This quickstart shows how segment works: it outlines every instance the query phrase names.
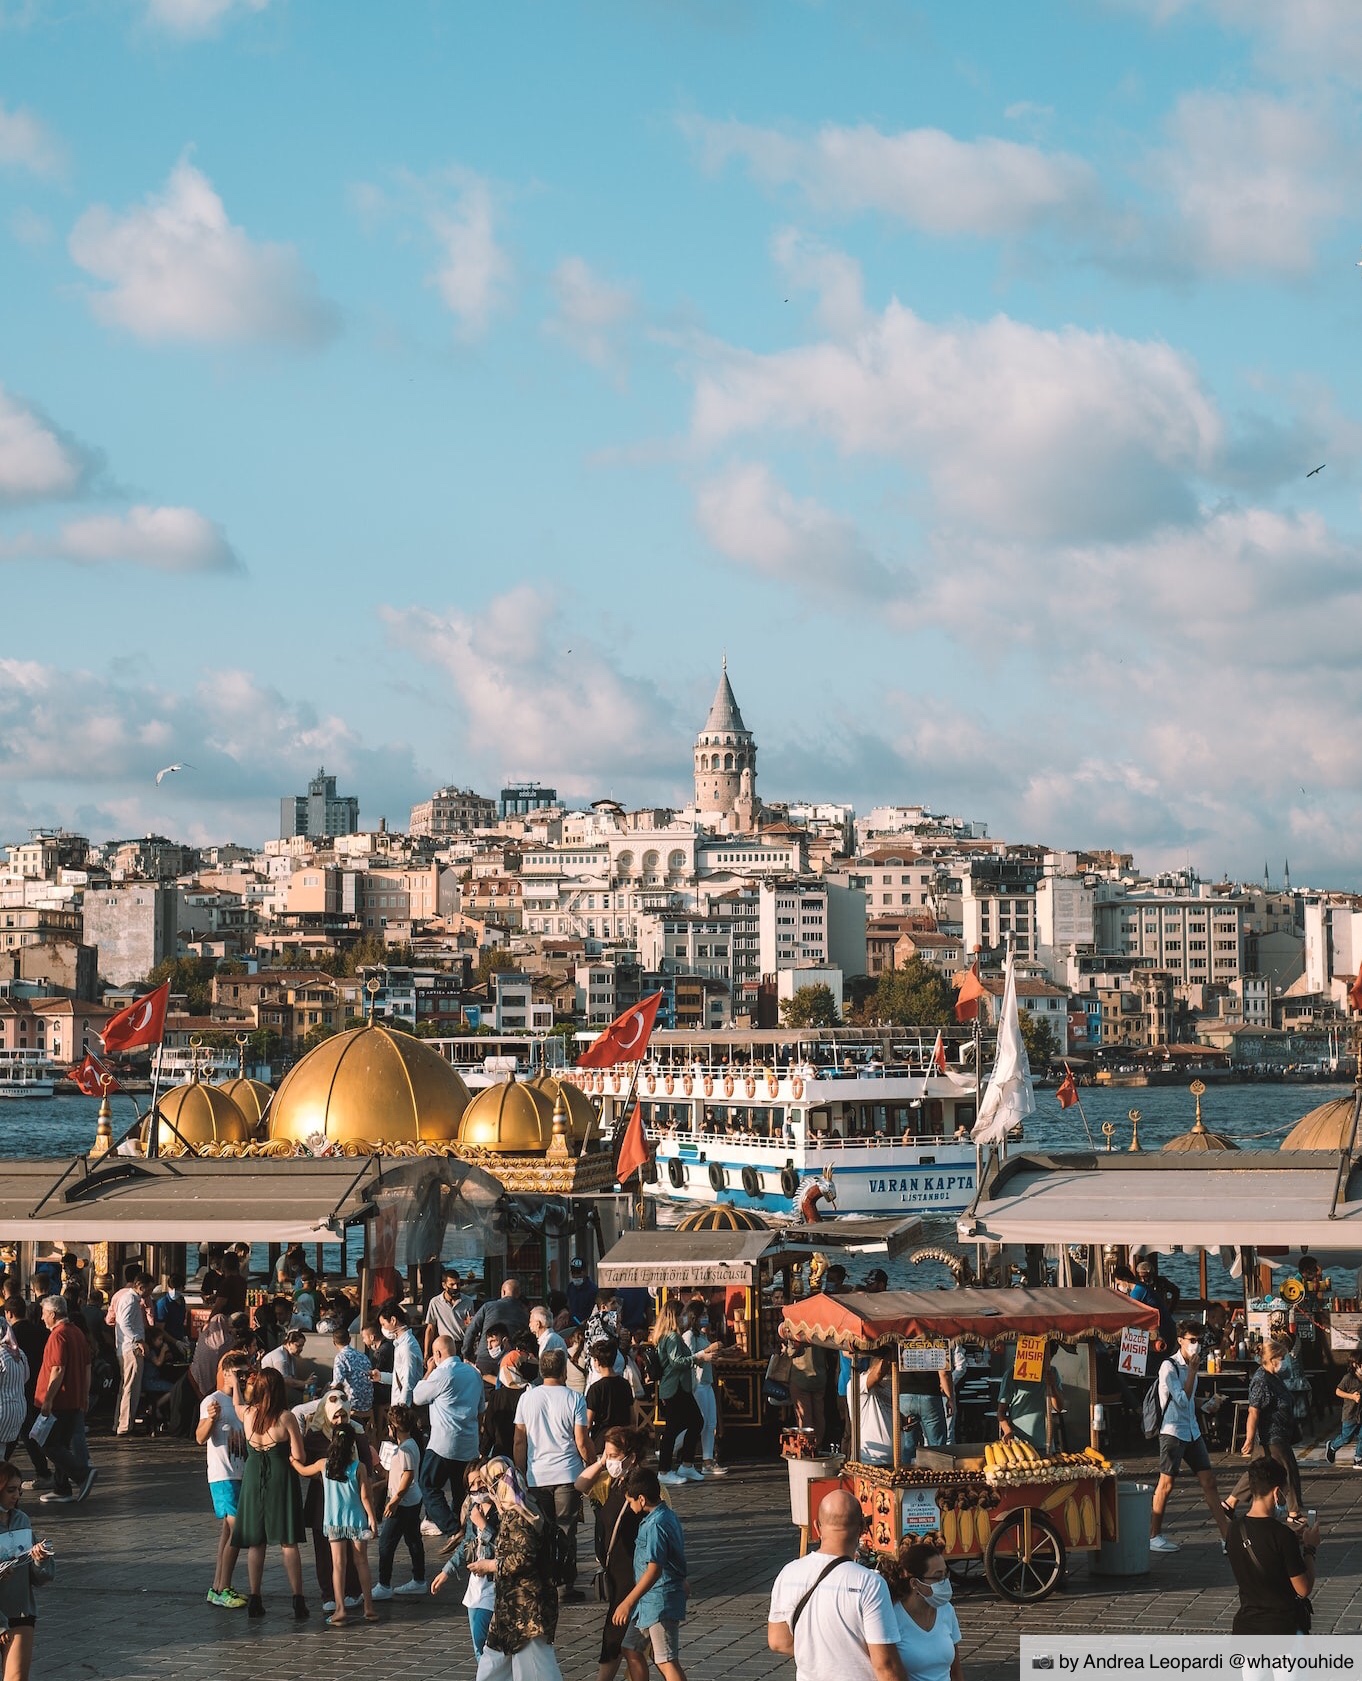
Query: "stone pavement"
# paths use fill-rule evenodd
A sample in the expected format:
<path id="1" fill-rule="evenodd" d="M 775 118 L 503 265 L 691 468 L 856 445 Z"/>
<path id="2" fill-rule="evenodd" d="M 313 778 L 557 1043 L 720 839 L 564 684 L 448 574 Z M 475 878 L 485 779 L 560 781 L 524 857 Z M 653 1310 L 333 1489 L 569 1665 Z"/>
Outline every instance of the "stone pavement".
<path id="1" fill-rule="evenodd" d="M 311 1621 L 295 1626 L 277 1553 L 270 1553 L 264 1586 L 270 1615 L 259 1623 L 206 1605 L 215 1533 L 200 1451 L 191 1442 L 95 1440 L 99 1480 L 84 1506 L 42 1506 L 31 1493 L 23 1497 L 37 1530 L 58 1548 L 58 1579 L 42 1593 L 34 1681 L 251 1681 L 280 1676 L 295 1681 L 445 1677 L 471 1681 L 473 1669 L 466 1617 L 453 1584 L 444 1596 L 387 1602 L 381 1626 L 324 1627 L 307 1552 L 304 1557 Z M 1021 1633 L 1228 1630 L 1235 1601 L 1230 1575 L 1200 1496 L 1179 1488 L 1165 1530 L 1184 1544 L 1180 1553 L 1155 1558 L 1148 1576 L 1123 1581 L 1089 1575 L 1086 1553 L 1073 1555 L 1066 1587 L 1039 1606 L 1018 1609 L 995 1598 L 985 1585 L 956 1590 L 967 1681 L 1012 1681 Z M 793 1666 L 765 1648 L 765 1622 L 770 1582 L 796 1549 L 783 1464 L 736 1468 L 729 1478 L 674 1492 L 692 1567 L 692 1616 L 685 1628 L 683 1662 L 692 1681 L 716 1677 L 793 1679 Z M 1316 1632 L 1362 1631 L 1362 1470 L 1306 1465 L 1307 1503 L 1318 1508 L 1324 1528 L 1316 1600 Z M 568 1681 L 594 1678 L 603 1608 L 594 1603 L 565 1607 L 559 1633 L 559 1659 Z M 405 1553 L 400 1553 L 395 1581 L 405 1580 Z M 1223 1490 L 1233 1480 L 1218 1462 Z"/>

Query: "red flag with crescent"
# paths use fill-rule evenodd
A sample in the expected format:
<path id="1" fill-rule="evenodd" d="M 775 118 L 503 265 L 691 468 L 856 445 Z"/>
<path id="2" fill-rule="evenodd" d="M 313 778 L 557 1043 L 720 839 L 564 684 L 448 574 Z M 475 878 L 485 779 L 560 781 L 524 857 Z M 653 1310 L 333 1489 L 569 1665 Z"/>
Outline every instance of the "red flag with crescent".
<path id="1" fill-rule="evenodd" d="M 169 981 L 137 1000 L 109 1019 L 101 1035 L 106 1054 L 159 1044 L 163 1040 L 169 997 Z"/>
<path id="2" fill-rule="evenodd" d="M 659 1007 L 664 995 L 660 990 L 623 1013 L 578 1057 L 577 1066 L 589 1068 L 610 1068 L 618 1064 L 640 1061 L 645 1055 Z"/>
<path id="3" fill-rule="evenodd" d="M 641 1106 L 636 1101 L 631 1117 L 618 1142 L 615 1161 L 615 1182 L 623 1186 L 635 1175 L 649 1158 L 648 1144 L 642 1118 Z"/>
<path id="4" fill-rule="evenodd" d="M 104 1088 L 103 1082 L 104 1078 L 103 1071 L 88 1053 L 81 1063 L 68 1070 L 68 1076 L 72 1082 L 83 1095 L 90 1096 L 102 1095 Z"/>
<path id="5" fill-rule="evenodd" d="M 1075 1078 L 1071 1069 L 1065 1063 L 1065 1075 L 1056 1092 L 1056 1098 L 1061 1108 L 1065 1109 L 1079 1104 L 1079 1094 Z"/>
<path id="6" fill-rule="evenodd" d="M 979 1010 L 979 1002 L 986 994 L 979 977 L 978 960 L 967 970 L 952 977 L 957 990 L 955 1013 L 957 1022 L 961 1023 L 976 1020 Z"/>

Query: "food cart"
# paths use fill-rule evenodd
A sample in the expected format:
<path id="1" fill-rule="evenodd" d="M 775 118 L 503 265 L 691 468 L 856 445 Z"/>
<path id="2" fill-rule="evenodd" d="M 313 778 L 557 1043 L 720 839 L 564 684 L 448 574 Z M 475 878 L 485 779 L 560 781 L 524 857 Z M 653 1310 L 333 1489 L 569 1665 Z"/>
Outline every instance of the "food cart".
<path id="1" fill-rule="evenodd" d="M 906 1251 L 920 1236 L 921 1221 L 911 1218 L 831 1221 L 817 1226 L 744 1229 L 721 1228 L 625 1232 L 598 1265 L 598 1284 L 610 1288 L 646 1288 L 660 1301 L 673 1297 L 682 1303 L 698 1295 L 705 1298 L 712 1313 L 723 1312 L 727 1353 L 713 1367 L 715 1382 L 720 1385 L 724 1431 L 763 1429 L 784 1421 L 763 1397 L 763 1379 L 769 1359 L 778 1348 L 781 1319 L 787 1303 L 816 1287 L 830 1252 L 853 1255 L 883 1254 L 891 1258 Z"/>
<path id="2" fill-rule="evenodd" d="M 1153 1330 L 1157 1325 L 1157 1310 L 1107 1289 L 976 1288 L 810 1297 L 786 1308 L 785 1335 L 851 1355 L 851 1452 L 839 1475 L 809 1483 L 805 1542 L 820 1500 L 835 1486 L 855 1493 L 868 1520 L 867 1543 L 875 1551 L 893 1554 L 907 1537 L 935 1538 L 951 1563 L 981 1558 L 990 1585 L 1004 1598 L 1020 1604 L 1045 1599 L 1062 1581 L 1069 1550 L 1092 1550 L 1118 1538 L 1117 1469 L 1100 1454 L 1095 1431 L 1085 1451 L 1043 1454 L 1025 1444 L 976 1443 L 919 1451 L 912 1466 L 903 1464 L 902 1428 L 893 1428 L 892 1464 L 860 1462 L 858 1355 L 890 1355 L 890 1417 L 899 1421 L 902 1373 L 946 1368 L 954 1342 L 1006 1349 L 1018 1366 L 1034 1360 L 1038 1377 L 1049 1344 L 1087 1345 L 1089 1400 L 1096 1398 L 1096 1342 L 1119 1339 L 1125 1329 Z"/>

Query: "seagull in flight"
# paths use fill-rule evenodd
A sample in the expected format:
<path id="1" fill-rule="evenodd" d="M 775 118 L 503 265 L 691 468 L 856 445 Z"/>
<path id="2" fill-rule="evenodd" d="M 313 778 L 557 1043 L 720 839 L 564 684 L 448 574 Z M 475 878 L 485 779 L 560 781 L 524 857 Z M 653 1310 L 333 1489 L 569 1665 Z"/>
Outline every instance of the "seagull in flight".
<path id="1" fill-rule="evenodd" d="M 195 768 L 191 765 L 176 763 L 166 766 L 157 772 L 155 778 L 156 786 L 160 786 L 166 776 L 182 771 Z"/>
<path id="2" fill-rule="evenodd" d="M 1325 463 L 1307 473 L 1307 478 L 1309 477 L 1316 476 L 1319 472 L 1323 470 L 1327 463 Z"/>

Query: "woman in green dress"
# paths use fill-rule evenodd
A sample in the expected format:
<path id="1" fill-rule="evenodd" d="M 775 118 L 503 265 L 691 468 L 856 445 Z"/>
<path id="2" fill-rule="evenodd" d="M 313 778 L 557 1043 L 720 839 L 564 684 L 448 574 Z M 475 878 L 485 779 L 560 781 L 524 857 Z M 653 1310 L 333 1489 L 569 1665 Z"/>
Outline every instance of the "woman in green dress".
<path id="1" fill-rule="evenodd" d="M 303 1594 L 299 1544 L 304 1535 L 303 1506 L 300 1480 L 295 1466 L 304 1461 L 304 1443 L 297 1419 L 287 1407 L 283 1379 L 277 1371 L 268 1369 L 252 1374 L 245 1387 L 245 1403 L 241 1415 L 247 1450 L 236 1523 L 236 1545 L 247 1551 L 249 1596 L 248 1616 L 256 1618 L 266 1615 L 261 1593 L 266 1545 L 279 1545 L 292 1594 L 294 1619 L 303 1620 L 310 1614 Z"/>

